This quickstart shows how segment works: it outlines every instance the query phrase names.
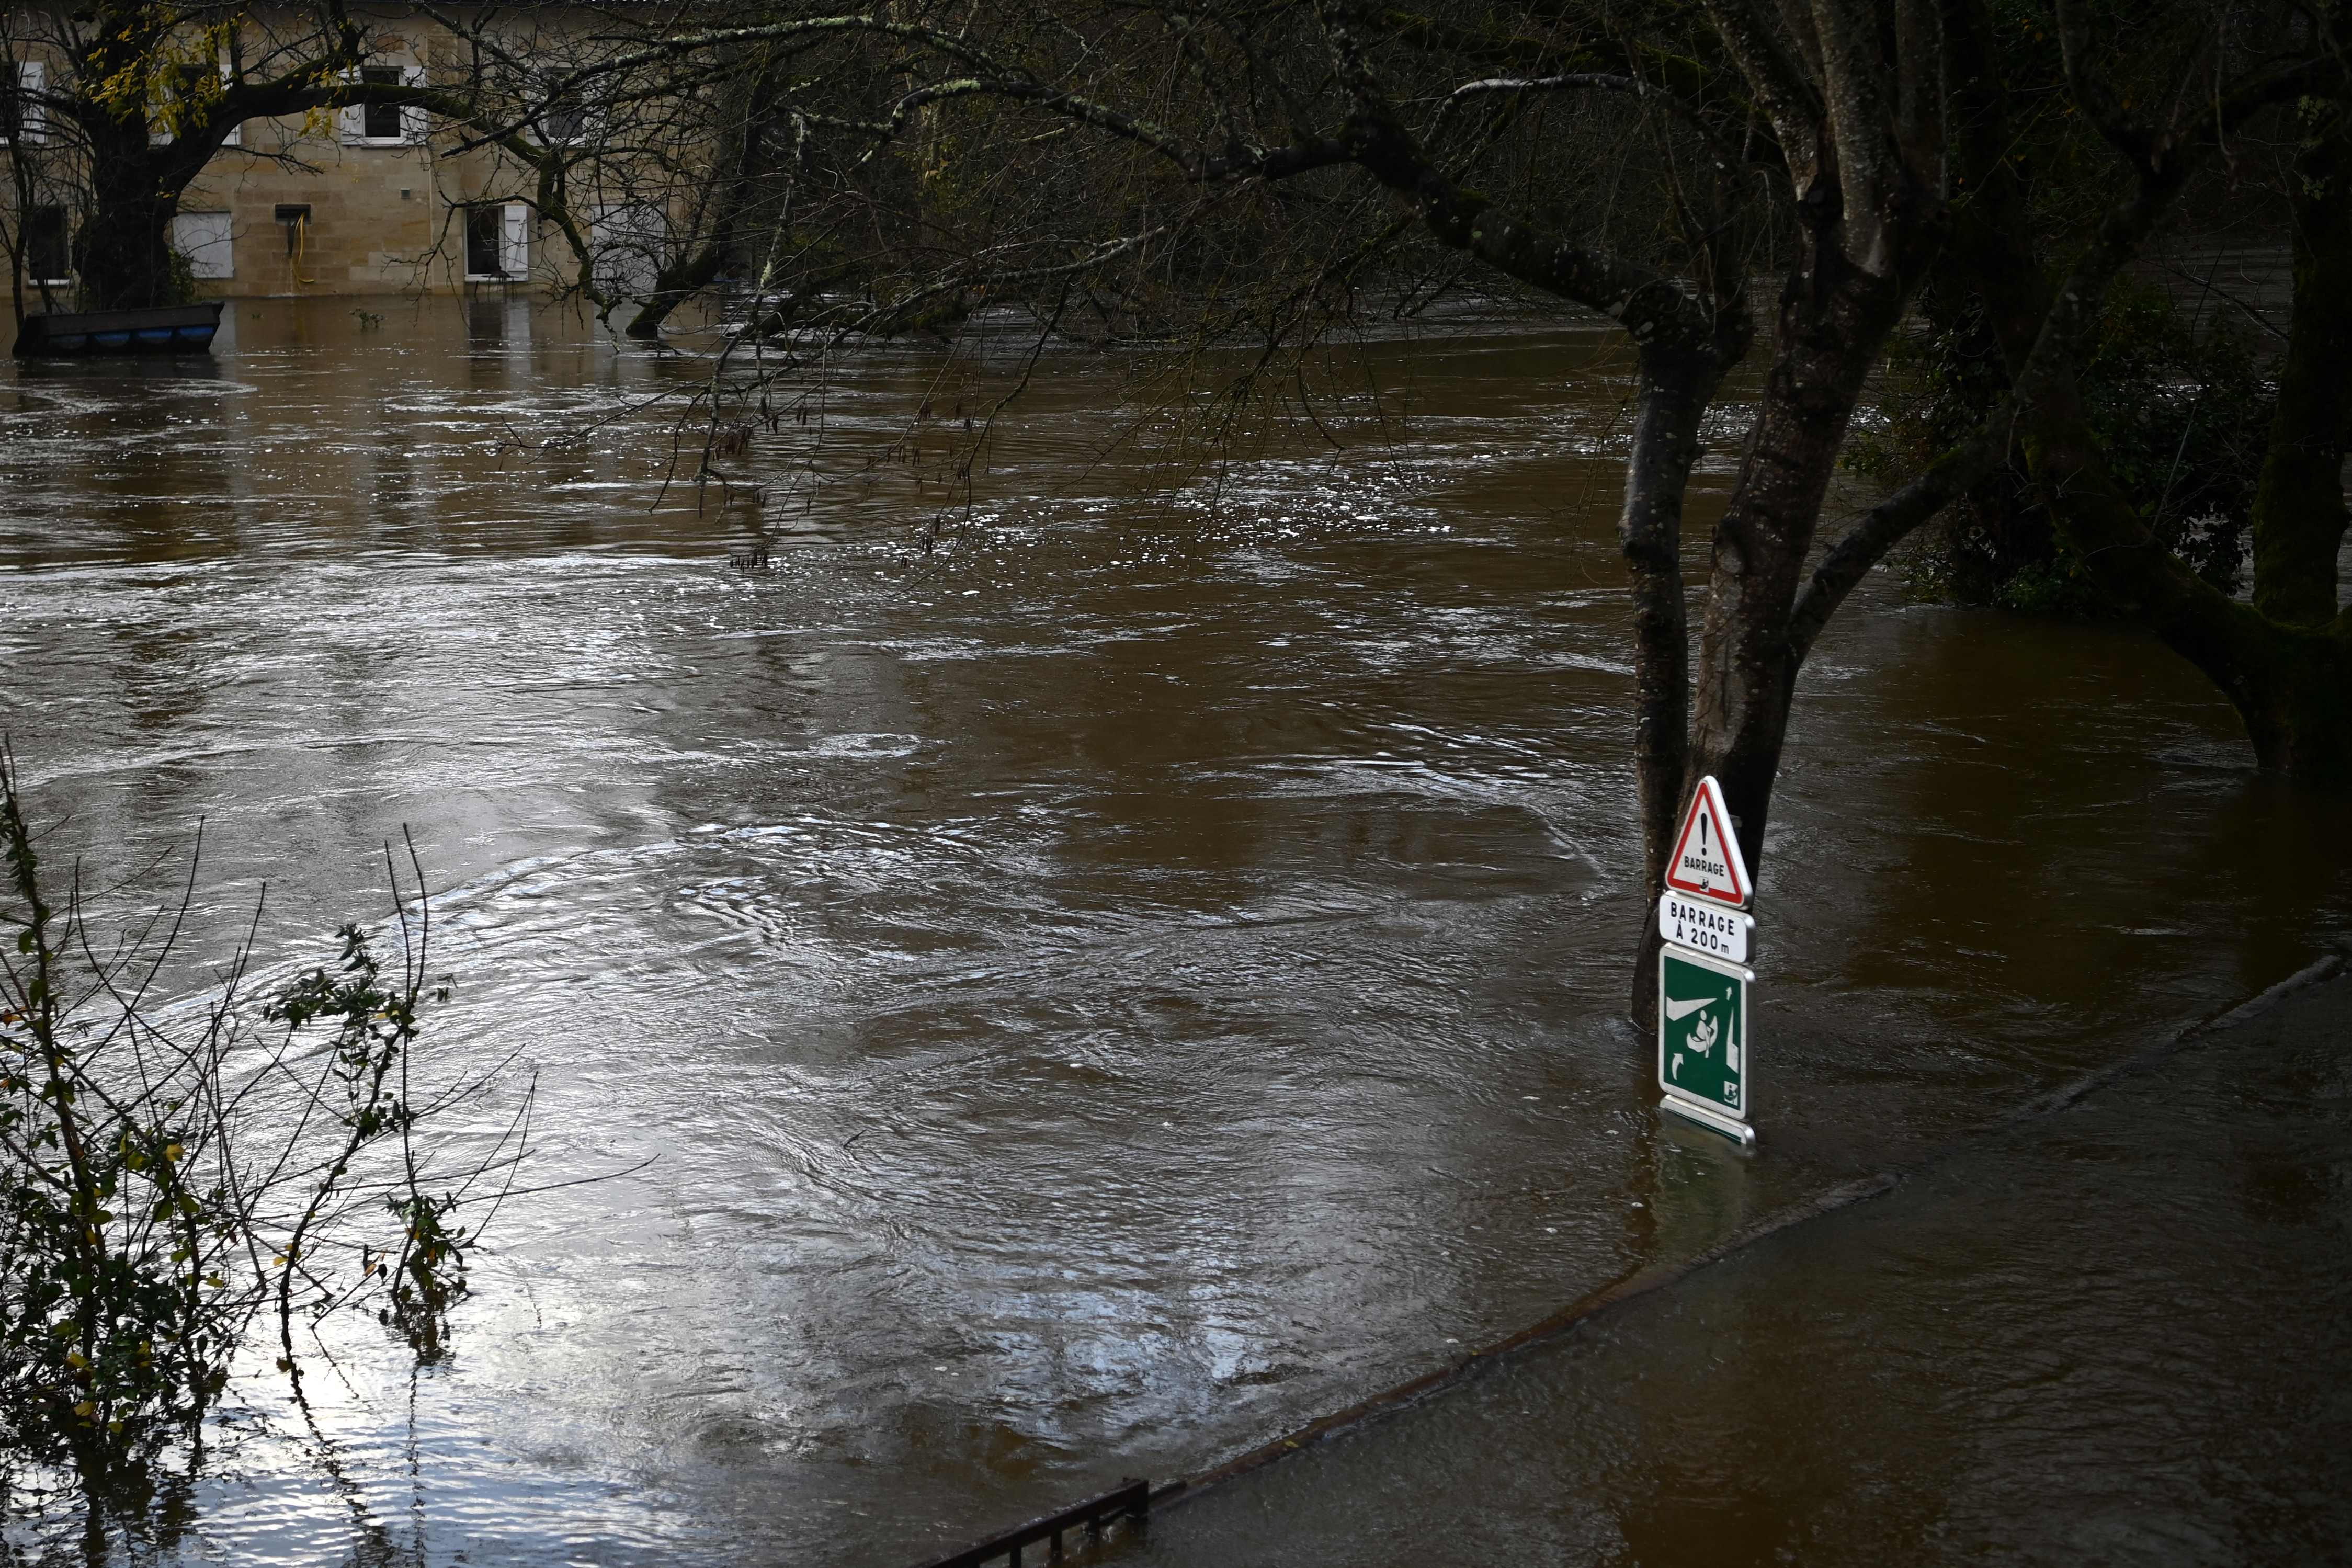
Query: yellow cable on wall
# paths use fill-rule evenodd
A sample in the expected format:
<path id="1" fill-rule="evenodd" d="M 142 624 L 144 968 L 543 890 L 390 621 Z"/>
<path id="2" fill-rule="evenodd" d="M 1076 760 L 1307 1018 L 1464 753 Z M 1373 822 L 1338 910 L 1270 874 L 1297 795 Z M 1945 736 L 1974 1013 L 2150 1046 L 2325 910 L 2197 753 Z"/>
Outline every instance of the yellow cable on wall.
<path id="1" fill-rule="evenodd" d="M 295 219 L 296 247 L 292 263 L 293 277 L 298 285 L 311 286 L 317 282 L 315 277 L 303 277 L 302 268 L 307 251 L 307 242 L 310 219 L 306 214 Z"/>

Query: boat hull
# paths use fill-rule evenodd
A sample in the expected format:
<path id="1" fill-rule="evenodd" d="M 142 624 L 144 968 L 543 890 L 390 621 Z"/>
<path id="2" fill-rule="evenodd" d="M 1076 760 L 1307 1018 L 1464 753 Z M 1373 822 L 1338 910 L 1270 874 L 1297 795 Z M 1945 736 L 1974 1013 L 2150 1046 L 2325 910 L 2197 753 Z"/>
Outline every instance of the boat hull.
<path id="1" fill-rule="evenodd" d="M 224 302 L 212 301 L 196 304 L 26 316 L 13 351 L 16 357 L 96 357 L 140 354 L 208 353 L 218 327 Z"/>

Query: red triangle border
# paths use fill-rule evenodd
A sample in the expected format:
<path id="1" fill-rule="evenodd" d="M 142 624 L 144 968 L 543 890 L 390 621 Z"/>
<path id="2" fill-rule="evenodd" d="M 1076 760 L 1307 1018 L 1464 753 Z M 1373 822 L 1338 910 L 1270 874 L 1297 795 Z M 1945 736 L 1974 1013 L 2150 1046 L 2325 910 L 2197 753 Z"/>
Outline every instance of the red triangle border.
<path id="1" fill-rule="evenodd" d="M 1753 889 L 1743 857 L 1717 780 L 1710 775 L 1701 779 L 1676 836 L 1664 885 L 1675 891 L 1744 910 L 1752 898 Z M 1724 859 L 1731 874 L 1732 887 L 1727 890 L 1683 879 L 1680 871 L 1685 848 L 1704 810 L 1712 815 L 1724 848 Z"/>

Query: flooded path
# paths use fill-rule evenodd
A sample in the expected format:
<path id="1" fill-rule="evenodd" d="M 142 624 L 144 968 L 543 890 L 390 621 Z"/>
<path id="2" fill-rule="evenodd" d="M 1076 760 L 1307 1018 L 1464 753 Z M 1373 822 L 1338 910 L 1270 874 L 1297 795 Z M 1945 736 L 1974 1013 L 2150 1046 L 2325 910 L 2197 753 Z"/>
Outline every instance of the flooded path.
<path id="1" fill-rule="evenodd" d="M 1606 1563 L 1760 1565 L 2004 1563 L 2226 1564 L 2326 1561 L 2352 1538 L 2352 1503 L 2315 1459 L 2352 1443 L 2352 1279 L 2344 1267 L 2352 1120 L 2352 979 L 2339 977 L 2097 1089 L 2082 1102 L 1971 1143 L 1880 1199 L 1781 1233 L 1401 1415 L 1159 1512 L 1133 1564 Z"/>
<path id="2" fill-rule="evenodd" d="M 269 882 L 265 957 L 305 961 L 335 921 L 373 914 L 381 842 L 411 826 L 436 889 L 458 997 L 431 1023 L 432 1048 L 484 1061 L 518 1047 L 539 1072 L 539 1161 L 551 1178 L 645 1168 L 516 1202 L 498 1216 L 450 1361 L 415 1379 L 356 1330 L 328 1432 L 373 1540 L 429 1563 L 905 1563 L 1125 1476 L 1191 1473 L 1655 1261 L 1700 1252 L 1760 1213 L 1920 1149 L 2300 967 L 2346 928 L 2352 867 L 2328 806 L 2256 776 L 2221 700 L 2146 638 L 1904 604 L 1891 575 L 1867 585 L 1809 665 L 1763 868 L 1755 1160 L 1659 1131 L 1646 1051 L 1618 1018 L 1637 922 L 1615 504 L 1624 367 L 1598 331 L 1463 328 L 1451 342 L 1369 347 L 1352 364 L 1411 406 L 1407 425 L 1357 423 L 1343 452 L 1286 432 L 1214 476 L 1167 469 L 1146 426 L 1120 446 L 1121 366 L 1048 355 L 962 513 L 921 545 L 951 495 L 930 473 L 955 440 L 951 366 L 909 353 L 844 370 L 820 425 L 760 434 L 747 468 L 775 475 L 805 459 L 839 482 L 750 503 L 659 489 L 672 428 L 640 404 L 699 374 L 526 313 L 397 305 L 372 330 L 338 306 L 244 303 L 215 374 L 19 367 L 0 383 L 0 719 L 65 839 L 123 868 L 207 823 L 204 910 L 224 921 Z M 191 1505 L 204 1549 L 244 1562 L 308 1563 L 352 1552 L 356 1516 L 254 1376 Z M 937 399 L 913 463 L 873 463 Z"/>

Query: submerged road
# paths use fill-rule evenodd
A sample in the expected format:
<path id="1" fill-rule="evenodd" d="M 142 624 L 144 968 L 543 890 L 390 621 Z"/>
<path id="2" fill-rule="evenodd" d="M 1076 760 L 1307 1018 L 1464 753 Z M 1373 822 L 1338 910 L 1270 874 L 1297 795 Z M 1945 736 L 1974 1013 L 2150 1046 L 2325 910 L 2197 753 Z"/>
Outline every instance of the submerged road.
<path id="1" fill-rule="evenodd" d="M 1976 1563 L 2231 1564 L 2331 1562 L 2352 1538 L 2352 1501 L 2333 1463 L 2352 1436 L 2352 975 L 2337 973 L 2105 1081 L 2066 1108 L 2025 1117 L 1905 1176 L 1891 1193 L 1791 1226 L 1383 1418 L 1166 1507 L 1122 1563 L 1157 1565 L 1637 1563 L 1646 1568 Z"/>

